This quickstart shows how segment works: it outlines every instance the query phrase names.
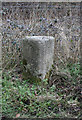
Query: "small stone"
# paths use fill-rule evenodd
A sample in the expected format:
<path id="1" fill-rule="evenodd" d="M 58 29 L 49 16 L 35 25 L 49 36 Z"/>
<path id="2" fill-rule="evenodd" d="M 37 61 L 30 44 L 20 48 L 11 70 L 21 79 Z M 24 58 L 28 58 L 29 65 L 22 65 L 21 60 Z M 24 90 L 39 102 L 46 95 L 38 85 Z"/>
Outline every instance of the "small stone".
<path id="1" fill-rule="evenodd" d="M 53 25 L 51 22 L 49 25 L 49 27 L 50 29 Z"/>
<path id="2" fill-rule="evenodd" d="M 54 23 L 57 23 L 57 19 L 54 19 Z"/>
<path id="3" fill-rule="evenodd" d="M 10 22 L 12 20 L 8 19 L 7 18 L 7 22 Z"/>

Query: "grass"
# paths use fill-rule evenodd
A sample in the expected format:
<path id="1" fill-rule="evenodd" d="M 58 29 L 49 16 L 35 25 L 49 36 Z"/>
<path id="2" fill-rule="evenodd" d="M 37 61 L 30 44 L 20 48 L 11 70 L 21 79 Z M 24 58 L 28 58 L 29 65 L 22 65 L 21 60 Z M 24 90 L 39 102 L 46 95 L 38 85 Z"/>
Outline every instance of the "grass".
<path id="1" fill-rule="evenodd" d="M 68 70 L 69 74 L 71 75 L 71 79 L 68 79 L 65 75 L 63 78 L 60 74 L 60 76 L 57 75 L 56 78 L 57 78 L 53 84 L 51 85 L 53 86 L 49 86 L 48 80 L 46 79 L 43 80 L 43 84 L 36 84 L 30 83 L 28 79 L 23 79 L 23 76 L 17 72 L 17 70 L 16 69 L 13 73 L 8 72 L 8 70 L 4 72 L 3 71 L 2 78 L 3 78 L 2 85 L 2 110 L 3 116 L 10 118 L 17 117 L 17 115 L 22 118 L 32 118 L 43 117 L 41 118 L 50 117 L 58 117 L 56 118 L 63 117 L 69 117 L 67 118 L 73 117 L 77 118 L 81 117 L 80 112 L 80 105 L 81 100 L 80 91 L 80 78 L 81 80 L 80 71 L 80 65 L 79 63 L 71 65 L 69 63 L 66 68 L 62 70 L 65 72 Z M 51 75 L 55 77 L 54 72 L 51 73 L 54 75 Z M 53 80 L 55 79 L 52 77 L 52 81 Z M 61 69 L 60 71 L 62 71 Z"/>

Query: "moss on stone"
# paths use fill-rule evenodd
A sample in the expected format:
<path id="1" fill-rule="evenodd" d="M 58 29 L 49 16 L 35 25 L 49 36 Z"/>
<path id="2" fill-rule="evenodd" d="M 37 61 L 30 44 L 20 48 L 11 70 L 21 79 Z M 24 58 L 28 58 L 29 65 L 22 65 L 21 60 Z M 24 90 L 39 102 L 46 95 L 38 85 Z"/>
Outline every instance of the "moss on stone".
<path id="1" fill-rule="evenodd" d="M 23 67 L 27 65 L 27 62 L 24 58 L 23 61 L 21 62 L 23 62 L 22 66 L 23 72 L 22 71 L 23 79 L 28 81 L 29 83 L 34 84 L 40 84 L 41 80 L 41 79 L 36 76 L 33 76 L 28 68 L 28 70 L 25 69 L 27 68 Z"/>
<path id="2" fill-rule="evenodd" d="M 22 66 L 23 64 L 22 70 L 23 68 L 23 74 L 22 72 L 23 78 L 23 79 L 28 81 L 29 83 L 34 84 L 41 84 L 41 80 L 42 81 L 38 76 L 33 76 L 28 68 L 28 70 L 25 69 L 27 68 L 23 67 L 27 65 L 27 62 L 24 58 L 22 62 L 23 62 Z M 52 72 L 52 68 L 46 73 L 45 78 L 45 79 L 49 79 L 50 76 Z"/>
<path id="3" fill-rule="evenodd" d="M 28 80 L 29 83 L 34 84 L 40 84 L 41 80 L 41 79 L 36 76 L 33 76 L 29 71 L 29 69 L 26 73 L 24 70 L 23 75 L 23 79 Z"/>
<path id="4" fill-rule="evenodd" d="M 51 75 L 52 69 L 50 69 L 46 74 L 45 79 L 49 79 L 50 75 Z"/>

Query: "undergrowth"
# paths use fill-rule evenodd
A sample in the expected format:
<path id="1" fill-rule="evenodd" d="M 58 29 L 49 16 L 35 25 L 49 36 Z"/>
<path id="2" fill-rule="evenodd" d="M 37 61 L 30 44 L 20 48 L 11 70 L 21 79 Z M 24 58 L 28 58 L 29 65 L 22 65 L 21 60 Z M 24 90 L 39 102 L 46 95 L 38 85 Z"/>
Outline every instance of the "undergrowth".
<path id="1" fill-rule="evenodd" d="M 50 80 L 55 81 L 50 85 L 49 86 L 49 81 L 48 79 L 44 79 L 42 83 L 40 80 L 41 84 L 37 83 L 30 83 L 28 79 L 24 79 L 21 73 L 23 72 L 19 69 L 18 71 L 17 67 L 12 71 L 14 72 L 10 72 L 7 70 L 5 70 L 2 75 L 2 109 L 3 117 L 14 118 L 12 117 L 17 117 L 17 115 L 22 118 L 35 118 L 39 117 L 43 118 L 56 117 L 58 118 L 65 117 L 71 118 L 69 117 L 77 118 L 81 118 L 80 107 L 81 109 L 81 85 L 80 80 L 81 82 L 80 64 L 79 63 L 75 64 L 68 64 L 65 69 L 61 69 L 59 73 L 60 73 L 60 74 L 56 74 L 53 66 L 52 74 Z M 67 74 L 67 71 L 71 77 L 61 74 L 62 71 Z"/>

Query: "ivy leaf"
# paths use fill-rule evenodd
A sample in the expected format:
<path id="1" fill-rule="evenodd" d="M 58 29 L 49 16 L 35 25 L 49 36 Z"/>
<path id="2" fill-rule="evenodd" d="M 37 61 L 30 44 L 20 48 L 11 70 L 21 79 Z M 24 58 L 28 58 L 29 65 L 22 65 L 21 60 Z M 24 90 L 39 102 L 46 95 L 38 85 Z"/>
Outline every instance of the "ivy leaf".
<path id="1" fill-rule="evenodd" d="M 70 41 L 73 42 L 73 40 Z"/>

